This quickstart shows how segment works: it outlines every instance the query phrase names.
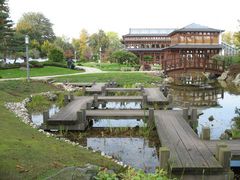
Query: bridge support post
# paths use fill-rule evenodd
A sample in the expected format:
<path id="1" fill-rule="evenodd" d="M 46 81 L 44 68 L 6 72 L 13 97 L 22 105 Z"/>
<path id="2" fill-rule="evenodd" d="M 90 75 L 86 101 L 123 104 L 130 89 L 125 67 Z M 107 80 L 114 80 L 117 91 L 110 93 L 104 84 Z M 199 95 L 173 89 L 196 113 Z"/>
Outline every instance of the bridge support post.
<path id="1" fill-rule="evenodd" d="M 155 124 L 154 121 L 154 108 L 149 108 L 148 122 L 147 123 L 149 128 L 153 128 Z"/>
<path id="2" fill-rule="evenodd" d="M 48 119 L 49 119 L 49 111 L 44 111 L 43 114 L 43 123 L 45 126 L 46 127 Z"/>
<path id="3" fill-rule="evenodd" d="M 147 103 L 147 94 L 143 94 L 143 98 L 142 102 L 143 108 Z"/>
<path id="4" fill-rule="evenodd" d="M 144 92 L 144 86 L 142 84 L 140 87 L 141 92 Z"/>
<path id="5" fill-rule="evenodd" d="M 202 128 L 201 139 L 204 140 L 210 140 L 210 128 L 208 127 L 204 127 Z"/>
<path id="6" fill-rule="evenodd" d="M 225 170 L 229 170 L 230 169 L 231 153 L 230 149 L 227 147 L 221 147 L 219 150 L 219 161 Z"/>
<path id="7" fill-rule="evenodd" d="M 188 108 L 183 108 L 183 117 L 187 122 L 189 120 L 188 115 Z"/>
<path id="8" fill-rule="evenodd" d="M 198 109 L 194 108 L 192 109 L 191 118 L 192 121 L 197 121 L 197 110 Z"/>
<path id="9" fill-rule="evenodd" d="M 169 148 L 165 147 L 160 147 L 159 151 L 160 163 L 160 168 L 165 169 L 163 170 L 168 170 L 168 164 L 169 166 L 168 162 L 170 157 L 170 152 Z"/>
<path id="10" fill-rule="evenodd" d="M 218 142 L 216 145 L 216 151 L 215 156 L 218 161 L 219 159 L 219 152 L 220 148 L 227 148 L 227 144 L 223 142 Z"/>
<path id="11" fill-rule="evenodd" d="M 94 104 L 94 107 L 97 108 L 98 106 L 98 94 L 94 94 L 94 102 L 93 100 Z"/>
<path id="12" fill-rule="evenodd" d="M 83 85 L 82 90 L 83 95 L 85 95 L 86 91 L 86 86 L 84 86 Z"/>
<path id="13" fill-rule="evenodd" d="M 103 96 L 107 95 L 106 94 L 106 85 L 105 85 L 101 87 L 101 91 Z"/>
<path id="14" fill-rule="evenodd" d="M 92 106 L 92 102 L 87 102 L 86 105 L 86 109 L 89 110 L 90 110 Z"/>
<path id="15" fill-rule="evenodd" d="M 87 122 L 86 115 L 86 110 L 83 109 L 83 110 L 78 111 L 77 114 L 77 125 L 79 126 L 79 130 L 85 130 L 88 124 Z"/>
<path id="16" fill-rule="evenodd" d="M 64 95 L 64 105 L 67 105 L 69 102 L 68 95 Z"/>
<path id="17" fill-rule="evenodd" d="M 73 101 L 74 99 L 74 95 L 72 94 L 70 94 L 70 101 Z"/>

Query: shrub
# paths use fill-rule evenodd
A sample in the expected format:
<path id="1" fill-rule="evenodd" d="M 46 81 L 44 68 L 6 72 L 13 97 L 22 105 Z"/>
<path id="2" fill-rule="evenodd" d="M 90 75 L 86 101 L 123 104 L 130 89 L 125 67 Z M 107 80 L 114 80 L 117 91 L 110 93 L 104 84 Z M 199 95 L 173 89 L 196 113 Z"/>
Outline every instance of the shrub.
<path id="1" fill-rule="evenodd" d="M 58 67 L 67 68 L 67 66 L 65 62 L 54 62 L 50 61 L 46 61 L 42 63 L 44 64 L 42 65 L 47 66 L 54 66 Z"/>
<path id="2" fill-rule="evenodd" d="M 35 68 L 42 68 L 43 67 L 43 63 L 36 61 L 30 61 L 29 63 Z"/>
<path id="3" fill-rule="evenodd" d="M 49 61 L 58 62 L 63 62 L 64 60 L 64 55 L 62 51 L 58 49 L 55 48 L 55 49 L 50 50 L 49 55 L 48 53 L 48 57 Z"/>
<path id="4" fill-rule="evenodd" d="M 113 52 L 110 58 L 112 62 L 114 62 L 122 64 L 134 65 L 137 64 L 138 60 L 138 57 L 134 54 L 130 52 L 124 51 L 116 51 L 114 52 Z"/>

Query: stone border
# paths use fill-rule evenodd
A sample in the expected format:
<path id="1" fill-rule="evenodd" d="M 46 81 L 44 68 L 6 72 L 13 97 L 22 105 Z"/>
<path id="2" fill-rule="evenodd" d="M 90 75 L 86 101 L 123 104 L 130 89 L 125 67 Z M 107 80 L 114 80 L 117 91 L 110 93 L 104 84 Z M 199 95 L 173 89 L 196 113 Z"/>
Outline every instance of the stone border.
<path id="1" fill-rule="evenodd" d="M 32 96 L 37 95 L 46 95 L 47 97 L 51 97 L 48 95 L 56 95 L 51 92 L 47 92 L 37 94 L 31 95 L 30 94 L 30 98 L 27 98 L 25 99 L 21 102 L 6 102 L 4 105 L 8 110 L 12 112 L 24 123 L 31 126 L 32 128 L 37 129 L 38 129 L 39 132 L 47 136 L 48 137 L 55 137 L 56 140 L 65 142 L 74 146 L 76 146 L 80 148 L 83 148 L 93 152 L 94 153 L 100 152 L 100 155 L 111 160 L 117 164 L 125 168 L 130 167 L 130 166 L 125 164 L 121 161 L 119 161 L 115 159 L 111 156 L 107 155 L 105 152 L 101 151 L 96 151 L 91 148 L 86 147 L 81 145 L 78 143 L 71 141 L 68 139 L 62 137 L 58 137 L 54 134 L 47 132 L 41 129 L 39 129 L 39 127 L 32 122 L 31 123 L 30 115 L 26 107 L 27 103 L 30 102 Z"/>

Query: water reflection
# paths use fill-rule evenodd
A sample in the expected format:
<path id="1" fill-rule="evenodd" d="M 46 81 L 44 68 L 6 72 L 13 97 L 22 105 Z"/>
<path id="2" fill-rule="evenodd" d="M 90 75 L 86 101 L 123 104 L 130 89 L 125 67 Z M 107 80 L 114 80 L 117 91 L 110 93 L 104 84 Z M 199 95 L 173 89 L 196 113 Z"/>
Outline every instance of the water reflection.
<path id="1" fill-rule="evenodd" d="M 99 105 L 98 109 L 141 109 L 141 103 L 139 102 L 106 102 L 108 103 L 103 103 Z"/>
<path id="2" fill-rule="evenodd" d="M 149 145 L 149 141 L 144 139 L 145 138 L 87 138 L 87 146 L 92 148 L 95 150 L 99 150 L 104 152 L 108 155 L 112 156 L 117 159 L 121 161 L 125 164 L 127 164 L 135 168 L 144 170 L 147 172 L 154 172 L 155 168 L 159 166 L 159 162 L 156 148 L 154 147 L 150 147 Z"/>
<path id="3" fill-rule="evenodd" d="M 130 119 L 117 119 L 119 120 L 113 119 L 99 119 L 97 120 L 93 120 L 93 125 L 92 127 L 121 127 L 142 127 L 146 124 L 142 121 L 144 120 Z"/>
<path id="4" fill-rule="evenodd" d="M 188 105 L 191 107 L 196 107 L 204 113 L 200 117 L 199 115 L 198 123 L 195 124 L 196 131 L 200 134 L 203 126 L 211 127 L 211 139 L 219 139 L 221 135 L 226 129 L 230 129 L 232 124 L 232 119 L 235 115 L 235 108 L 240 106 L 240 96 L 238 95 L 230 94 L 228 91 L 224 92 L 223 88 L 210 87 L 204 88 L 198 87 L 194 87 L 172 86 L 171 88 L 173 91 L 173 97 L 175 106 L 179 107 L 183 107 L 184 105 Z M 213 120 L 209 120 L 209 116 L 213 116 Z"/>
<path id="5" fill-rule="evenodd" d="M 39 113 L 32 113 L 31 115 L 31 119 L 33 123 L 39 126 L 43 123 L 43 113 L 41 112 L 37 112 Z M 49 115 L 50 117 L 58 112 L 59 112 L 60 108 L 59 110 L 59 107 L 54 104 L 49 108 Z"/>

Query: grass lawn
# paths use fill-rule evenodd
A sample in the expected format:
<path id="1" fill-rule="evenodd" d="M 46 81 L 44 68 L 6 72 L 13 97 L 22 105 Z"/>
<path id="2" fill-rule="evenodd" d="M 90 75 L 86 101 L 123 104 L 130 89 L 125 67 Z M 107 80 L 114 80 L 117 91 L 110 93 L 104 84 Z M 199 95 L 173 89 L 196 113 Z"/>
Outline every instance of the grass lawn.
<path id="1" fill-rule="evenodd" d="M 161 81 L 161 78 L 149 74 L 136 72 L 111 72 L 107 73 L 85 74 L 72 76 L 55 78 L 58 81 L 63 82 L 61 81 L 78 82 L 94 82 L 92 81 L 101 82 L 107 82 L 108 80 L 115 81 L 119 84 L 122 85 L 127 84 L 131 84 L 140 83 L 149 84 L 153 82 L 157 82 Z"/>
<path id="2" fill-rule="evenodd" d="M 47 137 L 38 131 L 23 123 L 12 113 L 4 107 L 4 102 L 19 101 L 33 93 L 37 93 L 52 90 L 56 90 L 56 88 L 50 85 L 39 82 L 32 82 L 28 84 L 26 81 L 5 81 L 0 83 L 0 159 L 1 160 L 0 167 L 0 179 L 42 179 L 56 172 L 66 166 L 82 166 L 87 163 L 94 164 L 110 168 L 121 169 L 116 164 L 109 160 L 104 158 L 97 153 L 93 153 L 82 148 L 72 146 L 66 143 L 57 141 L 52 137 Z"/>
<path id="3" fill-rule="evenodd" d="M 101 63 L 101 64 L 93 62 L 89 62 L 87 63 L 80 63 L 84 66 L 97 68 L 102 70 L 103 71 L 121 71 L 121 68 L 132 68 L 126 65 L 115 63 Z"/>
<path id="4" fill-rule="evenodd" d="M 82 72 L 83 71 L 69 69 L 65 68 L 50 66 L 46 66 L 42 68 L 31 68 L 30 71 L 30 76 L 43 76 L 54 75 L 69 74 Z M 10 69 L 0 70 L 0 77 L 3 78 L 11 78 L 26 77 L 26 73 L 28 73 L 24 70 L 21 70 L 18 68 L 14 69 Z"/>

